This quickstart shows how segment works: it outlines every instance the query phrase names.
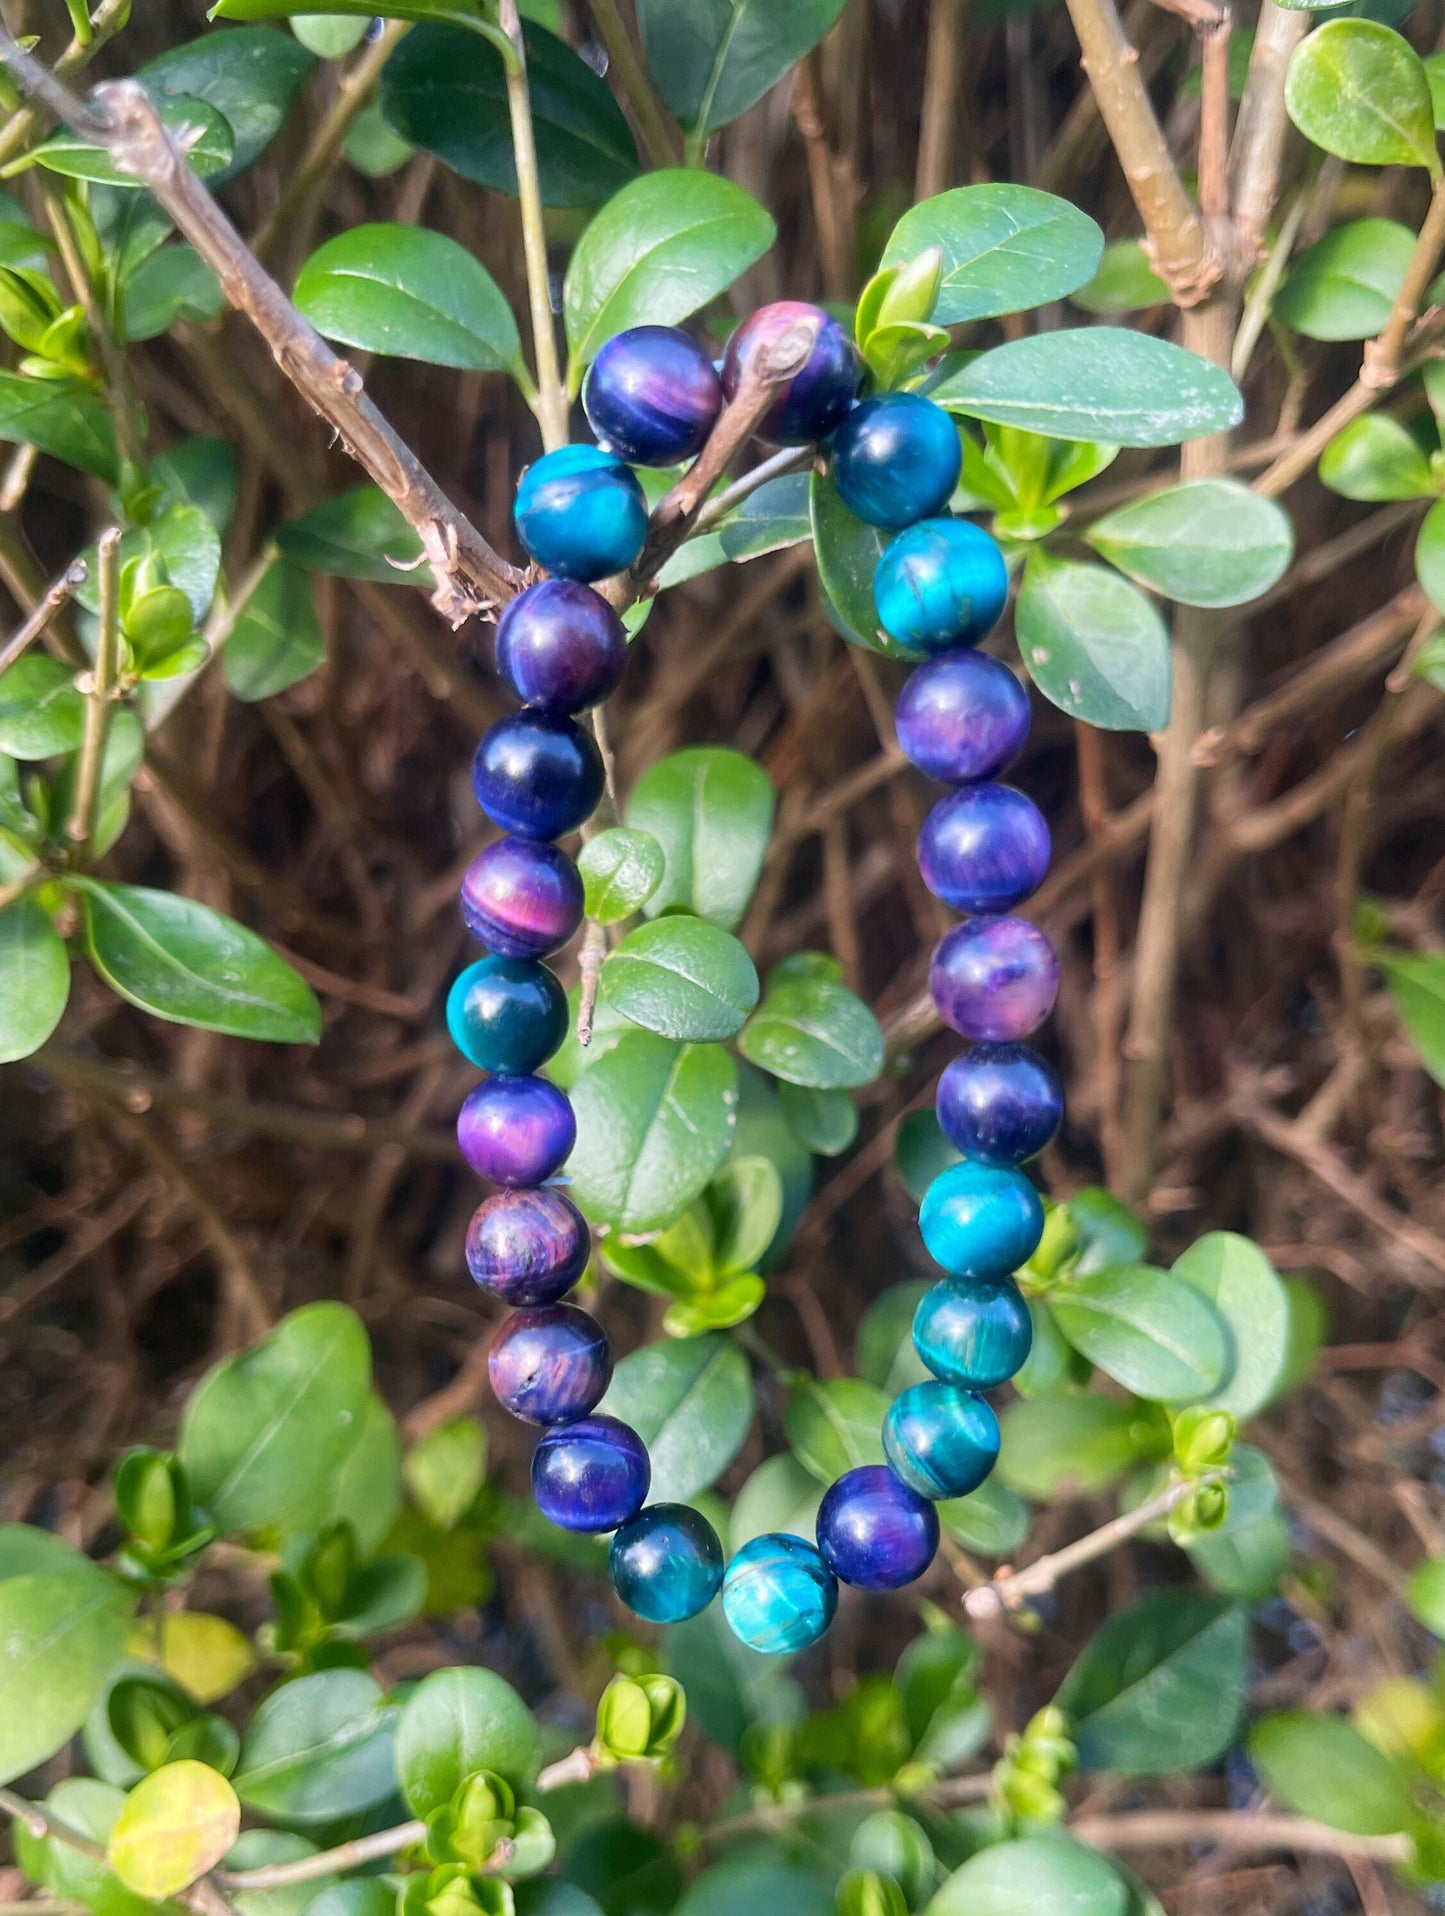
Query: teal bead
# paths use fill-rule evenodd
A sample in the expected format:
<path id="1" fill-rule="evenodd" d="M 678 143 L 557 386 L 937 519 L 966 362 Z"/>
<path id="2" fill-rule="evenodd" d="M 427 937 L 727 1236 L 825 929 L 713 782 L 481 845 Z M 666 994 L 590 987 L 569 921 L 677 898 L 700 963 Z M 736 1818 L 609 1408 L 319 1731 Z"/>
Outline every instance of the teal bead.
<path id="1" fill-rule="evenodd" d="M 491 956 L 467 966 L 454 981 L 447 999 L 446 1015 L 449 1032 L 459 1051 L 478 1068 L 499 1075 L 528 1076 L 557 1051 L 568 1031 L 567 995 L 553 971 L 535 960 Z"/>
<path id="2" fill-rule="evenodd" d="M 881 625 L 902 647 L 934 655 L 959 646 L 975 646 L 999 619 L 1007 602 L 1009 579 L 1001 549 L 990 534 L 967 520 L 944 518 L 922 519 L 898 535 L 883 552 L 874 575 L 874 603 Z"/>
<path id="3" fill-rule="evenodd" d="M 920 1228 L 929 1254 L 946 1270 L 958 1277 L 995 1278 L 1007 1276 L 1025 1264 L 1039 1244 L 1045 1223 L 1041 1198 L 1026 1176 L 1013 1167 L 995 1167 L 967 1159 L 938 1175 L 927 1190 L 920 1211 Z"/>
<path id="4" fill-rule="evenodd" d="M 1000 1438 L 997 1418 L 985 1398 L 937 1380 L 913 1385 L 894 1399 L 883 1424 L 884 1451 L 896 1475 L 918 1494 L 938 1501 L 970 1494 L 987 1478 L 998 1456 Z"/>
<path id="5" fill-rule="evenodd" d="M 662 1503 L 648 1506 L 615 1533 L 610 1549 L 609 1569 L 617 1594 L 630 1609 L 647 1620 L 662 1624 L 678 1623 L 697 1614 L 711 1602 L 722 1583 L 724 1566 L 722 1547 L 714 1530 L 700 1513 L 686 1505 Z"/>
<path id="6" fill-rule="evenodd" d="M 765 1654 L 781 1654 L 806 1648 L 826 1631 L 835 1613 L 838 1593 L 836 1579 L 816 1546 L 791 1534 L 775 1533 L 756 1537 L 735 1554 L 725 1571 L 722 1600 L 724 1615 L 734 1634 L 746 1645 Z"/>
<path id="7" fill-rule="evenodd" d="M 913 1322 L 913 1342 L 920 1359 L 935 1376 L 947 1383 L 978 1390 L 994 1388 L 1014 1376 L 1026 1361 L 1032 1344 L 1032 1322 L 1026 1302 L 1011 1279 L 997 1280 L 954 1278 L 935 1284 L 920 1301 Z"/>

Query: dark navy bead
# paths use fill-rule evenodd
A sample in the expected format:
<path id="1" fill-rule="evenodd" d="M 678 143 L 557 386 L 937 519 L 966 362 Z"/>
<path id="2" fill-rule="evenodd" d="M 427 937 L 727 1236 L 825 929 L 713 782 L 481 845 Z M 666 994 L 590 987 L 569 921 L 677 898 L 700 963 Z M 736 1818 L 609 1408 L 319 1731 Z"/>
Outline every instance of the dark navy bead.
<path id="1" fill-rule="evenodd" d="M 930 776 L 955 785 L 993 777 L 1013 759 L 1026 741 L 1031 727 L 1028 692 L 1012 672 L 998 660 L 976 651 L 955 651 L 930 660 L 911 673 L 898 700 L 895 720 L 899 745 L 911 762 Z"/>
<path id="2" fill-rule="evenodd" d="M 895 1473 L 918 1494 L 938 1501 L 969 1495 L 987 1478 L 999 1454 L 1000 1434 L 996 1417 L 985 1398 L 942 1382 L 930 1381 L 911 1386 L 895 1399 L 884 1418 L 883 1435 L 884 1450 Z"/>
<path id="3" fill-rule="evenodd" d="M 1047 1018 L 1057 995 L 1059 975 L 1057 960 L 1047 939 L 1034 925 L 1019 917 L 990 915 L 968 919 L 947 933 L 934 952 L 929 975 L 929 989 L 942 1020 L 970 1040 L 1012 1041 L 1028 1035 Z"/>
<path id="4" fill-rule="evenodd" d="M 1050 831 L 1040 811 L 1026 795 L 1005 784 L 984 783 L 961 787 L 937 802 L 927 816 L 919 837 L 917 854 L 921 876 L 931 892 L 957 911 L 1004 912 L 1030 895 L 1046 876 L 1051 852 Z"/>
<path id="5" fill-rule="evenodd" d="M 958 1276 L 999 1277 L 1009 1275 L 1028 1261 L 1041 1240 L 1045 1215 L 1039 1193 L 1021 1171 L 1008 1167 L 993 1167 L 965 1159 L 937 1174 L 927 1189 L 920 1209 L 919 1226 L 929 1254 L 946 1270 Z"/>
<path id="6" fill-rule="evenodd" d="M 449 1032 L 459 1051 L 478 1068 L 497 1075 L 529 1075 L 554 1054 L 567 1034 L 568 1016 L 566 993 L 553 972 L 538 961 L 492 956 L 469 965 L 458 975 L 449 992 L 446 1010 Z"/>
<path id="7" fill-rule="evenodd" d="M 801 322 L 812 322 L 816 328 L 815 342 L 804 365 L 788 380 L 783 382 L 755 430 L 760 438 L 779 445 L 802 445 L 822 441 L 841 423 L 853 404 L 861 378 L 861 364 L 844 327 L 819 308 L 798 301 L 779 301 L 757 310 L 734 331 L 727 345 L 722 374 L 722 388 L 729 401 L 735 397 L 743 376 L 762 351 L 777 344 Z"/>
<path id="8" fill-rule="evenodd" d="M 754 1538 L 734 1554 L 725 1571 L 722 1602 L 726 1620 L 739 1641 L 765 1654 L 781 1654 L 806 1648 L 826 1631 L 836 1611 L 838 1591 L 834 1575 L 814 1544 L 789 1533 L 770 1533 Z"/>
<path id="9" fill-rule="evenodd" d="M 573 1305 L 561 1303 L 516 1311 L 501 1324 L 489 1351 L 488 1368 L 493 1394 L 513 1415 L 538 1425 L 553 1426 L 574 1423 L 591 1413 L 605 1392 L 612 1373 L 611 1353 L 605 1333 L 592 1315 Z"/>
<path id="10" fill-rule="evenodd" d="M 1034 1050 L 1017 1043 L 984 1043 L 951 1063 L 940 1076 L 935 1103 L 940 1126 L 951 1143 L 966 1156 L 994 1165 L 1019 1165 L 1043 1150 L 1057 1130 L 1063 1116 L 1063 1090 L 1057 1074 Z"/>
<path id="11" fill-rule="evenodd" d="M 553 845 L 506 836 L 485 848 L 469 866 L 461 887 L 461 915 L 470 934 L 496 954 L 520 958 L 541 958 L 565 945 L 580 927 L 584 906 L 583 883 L 574 861 Z"/>
<path id="12" fill-rule="evenodd" d="M 898 643 L 917 652 L 936 653 L 978 643 L 996 623 L 1008 598 L 1008 572 L 998 543 L 983 529 L 963 519 L 935 518 L 920 521 L 898 535 L 884 551 L 874 574 L 874 601 L 881 625 Z"/>
<path id="13" fill-rule="evenodd" d="M 615 335 L 602 346 L 588 374 L 582 400 L 587 417 L 600 443 L 630 462 L 663 468 L 688 460 L 700 451 L 710 434 L 722 405 L 722 385 L 708 353 L 681 328 L 644 324 Z"/>
<path id="14" fill-rule="evenodd" d="M 666 1503 L 647 1506 L 619 1530 L 612 1540 L 608 1566 L 616 1592 L 627 1608 L 652 1623 L 672 1624 L 696 1615 L 708 1605 L 721 1587 L 724 1571 L 723 1549 L 714 1529 L 699 1512 L 684 1504 Z"/>
<path id="15" fill-rule="evenodd" d="M 590 1241 L 587 1223 L 573 1202 L 561 1190 L 545 1189 L 502 1189 L 486 1198 L 473 1215 L 466 1234 L 465 1255 L 471 1278 L 490 1295 L 508 1306 L 551 1304 L 567 1294 L 581 1278 L 589 1261 Z"/>
<path id="16" fill-rule="evenodd" d="M 607 698 L 620 681 L 627 658 L 627 638 L 620 618 L 607 601 L 585 584 L 563 579 L 547 579 L 525 589 L 508 603 L 498 619 L 495 638 L 497 669 L 510 688 L 526 704 L 567 714 L 596 705 Z"/>
<path id="17" fill-rule="evenodd" d="M 632 1428 L 614 1417 L 599 1413 L 578 1422 L 544 1434 L 532 1459 L 532 1486 L 538 1506 L 551 1521 L 570 1531 L 608 1532 L 629 1521 L 642 1507 L 651 1481 L 651 1465 L 644 1442 Z"/>
<path id="18" fill-rule="evenodd" d="M 499 719 L 484 735 L 473 760 L 473 784 L 477 801 L 489 818 L 506 831 L 525 838 L 556 839 L 576 830 L 593 812 L 601 796 L 606 778 L 600 753 L 592 736 L 568 717 L 530 710 Z"/>
<path id="19" fill-rule="evenodd" d="M 949 1278 L 934 1285 L 919 1302 L 913 1322 L 913 1342 L 920 1359 L 936 1377 L 947 1383 L 975 1390 L 992 1389 L 1012 1378 L 1025 1363 L 1032 1345 L 1032 1320 L 1027 1304 L 1012 1279 Z"/>
<path id="20" fill-rule="evenodd" d="M 622 572 L 639 556 L 646 534 L 648 514 L 645 498 L 637 478 L 619 457 L 596 446 L 573 444 L 544 455 L 523 473 L 513 511 L 518 534 L 531 558 L 559 577 L 589 582 Z"/>
<path id="21" fill-rule="evenodd" d="M 839 1580 L 867 1590 L 893 1590 L 915 1581 L 931 1564 L 939 1543 L 939 1521 L 931 1503 L 906 1485 L 885 1465 L 866 1465 L 852 1469 L 835 1481 L 824 1495 L 817 1519 L 817 1539 L 822 1554 Z"/>
<path id="22" fill-rule="evenodd" d="M 930 400 L 910 392 L 893 392 L 863 401 L 848 414 L 836 432 L 832 450 L 831 472 L 840 498 L 857 517 L 874 526 L 897 530 L 942 511 L 958 483 L 961 466 L 961 442 L 953 418 Z"/>
<path id="23" fill-rule="evenodd" d="M 474 1088 L 461 1107 L 457 1123 L 458 1142 L 466 1160 L 479 1175 L 506 1187 L 527 1187 L 541 1184 L 563 1166 L 576 1141 L 576 1122 L 569 1099 L 553 1083 L 537 1077 L 490 1078 Z"/>

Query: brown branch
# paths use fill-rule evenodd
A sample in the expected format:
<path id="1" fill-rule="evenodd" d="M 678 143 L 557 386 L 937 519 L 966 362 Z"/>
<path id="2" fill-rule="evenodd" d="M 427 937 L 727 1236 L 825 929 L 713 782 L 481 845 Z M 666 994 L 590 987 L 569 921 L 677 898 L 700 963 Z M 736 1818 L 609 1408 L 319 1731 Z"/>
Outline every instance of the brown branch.
<path id="1" fill-rule="evenodd" d="M 1397 382 L 1405 341 L 1436 271 L 1445 242 L 1445 175 L 1433 181 L 1430 205 L 1384 327 L 1376 340 L 1367 344 L 1360 376 L 1363 381 L 1374 388 L 1388 388 Z"/>
<path id="2" fill-rule="evenodd" d="M 1284 1814 L 1233 1811 L 1162 1810 L 1083 1815 L 1069 1820 L 1069 1830 L 1078 1840 L 1108 1850 L 1171 1847 L 1192 1848 L 1199 1843 L 1212 1843 L 1233 1851 L 1290 1851 L 1300 1854 L 1371 1858 L 1396 1864 L 1407 1862 L 1414 1849 L 1407 1835 L 1359 1836 L 1307 1819 Z"/>
<path id="3" fill-rule="evenodd" d="M 1279 6 L 1275 0 L 1262 0 L 1245 86 L 1237 114 L 1229 164 L 1234 216 L 1235 273 L 1247 272 L 1258 257 L 1278 191 L 1280 161 L 1287 129 L 1284 83 L 1289 60 L 1308 23 L 1308 14 Z"/>
<path id="4" fill-rule="evenodd" d="M 587 5 L 603 41 L 609 61 L 632 113 L 653 167 L 668 168 L 679 165 L 683 139 L 675 121 L 668 115 L 632 42 L 615 0 L 587 0 Z"/>
<path id="5" fill-rule="evenodd" d="M 505 61 L 505 78 L 520 209 L 536 378 L 536 411 L 546 450 L 555 451 L 568 441 L 568 406 L 558 361 L 555 325 L 551 304 L 546 235 L 528 83 L 525 46 L 516 0 L 500 0 L 498 19 L 512 51 Z"/>
<path id="6" fill-rule="evenodd" d="M 84 69 L 127 22 L 131 12 L 131 0 L 103 0 L 90 17 L 90 37 L 84 41 L 75 36 L 55 62 L 54 73 L 59 81 L 72 78 Z M 40 116 L 33 107 L 24 107 L 10 117 L 0 133 L 0 166 L 28 149 L 40 130 Z"/>
<path id="7" fill-rule="evenodd" d="M 84 560 L 75 559 L 51 585 L 33 611 L 0 650 L 0 674 L 4 673 L 45 630 L 55 616 L 89 575 Z"/>
<path id="8" fill-rule="evenodd" d="M 970 0 L 933 0 L 930 8 L 915 183 L 915 200 L 923 200 L 945 191 L 953 177 L 956 131 L 960 117 L 958 100 L 964 77 L 963 60 L 964 31 Z"/>

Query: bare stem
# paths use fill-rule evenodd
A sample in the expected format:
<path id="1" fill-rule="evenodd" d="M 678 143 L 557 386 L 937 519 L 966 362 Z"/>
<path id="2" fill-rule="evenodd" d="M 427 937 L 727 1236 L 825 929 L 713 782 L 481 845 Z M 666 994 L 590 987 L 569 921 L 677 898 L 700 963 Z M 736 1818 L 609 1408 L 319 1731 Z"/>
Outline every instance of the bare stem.
<path id="1" fill-rule="evenodd" d="M 343 1843 L 330 1849 L 314 1853 L 288 1862 L 262 1866 L 242 1871 L 216 1871 L 216 1880 L 230 1891 L 253 1891 L 280 1888 L 334 1874 L 382 1858 L 391 1856 L 422 1841 L 426 1834 L 426 1823 L 416 1820 Z"/>
<path id="2" fill-rule="evenodd" d="M 5 672 L 45 630 L 56 613 L 65 605 L 87 576 L 87 568 L 83 560 L 75 559 L 50 586 L 33 611 L 0 650 L 0 675 Z"/>
<path id="3" fill-rule="evenodd" d="M 89 38 L 77 34 L 55 63 L 54 71 L 57 78 L 63 80 L 74 77 L 93 59 L 129 19 L 132 0 L 103 0 L 90 19 Z M 10 117 L 0 132 L 0 166 L 27 150 L 40 130 L 40 116 L 33 107 L 25 107 Z"/>
<path id="4" fill-rule="evenodd" d="M 1413 1849 L 1406 1835 L 1357 1836 L 1308 1819 L 1282 1814 L 1234 1811 L 1150 1810 L 1078 1816 L 1069 1822 L 1070 1833 L 1083 1842 L 1114 1851 L 1212 1843 L 1234 1851 L 1275 1850 L 1344 1857 L 1365 1857 L 1398 1864 L 1407 1861 Z"/>
<path id="5" fill-rule="evenodd" d="M 1287 125 L 1284 78 L 1290 57 L 1303 34 L 1309 16 L 1277 5 L 1275 0 L 1262 0 L 1244 91 L 1239 106 L 1230 156 L 1230 168 L 1234 215 L 1235 274 L 1246 273 L 1257 258 L 1278 191 L 1279 167 Z"/>
<path id="6" fill-rule="evenodd" d="M 551 303 L 545 227 L 527 75 L 525 48 L 516 0 L 500 0 L 499 21 L 513 52 L 506 64 L 506 85 L 520 208 L 537 388 L 536 410 L 545 448 L 550 452 L 566 444 L 568 437 L 567 396 L 561 380 Z"/>
<path id="7" fill-rule="evenodd" d="M 749 497 L 774 478 L 805 470 L 812 465 L 816 450 L 811 447 L 785 448 L 769 457 L 708 501 L 698 513 L 692 527 L 693 534 L 701 534 L 716 526 Z"/>
<path id="8" fill-rule="evenodd" d="M 666 168 L 676 166 L 682 149 L 681 132 L 664 108 L 635 49 L 615 0 L 586 0 L 601 37 L 611 65 L 635 119 L 653 167 Z"/>
<path id="9" fill-rule="evenodd" d="M 100 796 L 105 748 L 109 731 L 119 665 L 120 638 L 119 573 L 120 528 L 110 527 L 99 537 L 97 566 L 99 610 L 96 654 L 87 691 L 84 727 L 78 761 L 74 801 L 66 834 L 73 854 L 83 852 L 93 836 Z"/>
<path id="10" fill-rule="evenodd" d="M 1434 179 L 1430 205 L 1384 328 L 1377 339 L 1366 348 L 1361 377 L 1368 385 L 1387 388 L 1397 381 L 1404 345 L 1445 247 L 1445 174 Z"/>

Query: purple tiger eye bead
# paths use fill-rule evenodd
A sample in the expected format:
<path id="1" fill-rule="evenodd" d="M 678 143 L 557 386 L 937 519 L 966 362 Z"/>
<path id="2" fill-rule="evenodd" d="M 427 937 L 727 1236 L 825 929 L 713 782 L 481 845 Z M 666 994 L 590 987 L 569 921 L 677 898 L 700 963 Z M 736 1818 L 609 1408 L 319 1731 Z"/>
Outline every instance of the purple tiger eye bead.
<path id="1" fill-rule="evenodd" d="M 1028 1035 L 1047 1018 L 1057 995 L 1059 972 L 1056 956 L 1044 935 L 1030 922 L 1014 916 L 988 915 L 968 919 L 945 935 L 935 951 L 929 973 L 929 989 L 942 1020 L 961 1035 L 974 1040 L 1013 1041 Z"/>
<path id="2" fill-rule="evenodd" d="M 777 394 L 755 429 L 758 437 L 779 445 L 802 445 L 827 438 L 841 422 L 853 404 L 861 378 L 861 361 L 841 324 L 818 308 L 803 302 L 783 300 L 760 308 L 734 330 L 727 345 L 722 374 L 722 388 L 729 401 L 735 397 L 745 373 L 763 351 L 779 343 L 800 321 L 811 320 L 816 326 L 815 344 L 799 370 L 777 387 Z"/>
<path id="3" fill-rule="evenodd" d="M 495 648 L 498 671 L 513 692 L 526 704 L 569 715 L 606 700 L 620 681 L 627 659 L 627 638 L 620 619 L 609 603 L 587 585 L 563 579 L 545 579 L 519 593 L 502 611 L 496 627 Z"/>
<path id="4" fill-rule="evenodd" d="M 475 1087 L 462 1105 L 457 1122 L 458 1143 L 467 1162 L 481 1176 L 506 1187 L 538 1186 L 560 1169 L 576 1142 L 576 1123 L 569 1100 L 553 1083 L 537 1077 L 492 1078 Z"/>
<path id="5" fill-rule="evenodd" d="M 508 1306 L 552 1304 L 573 1288 L 586 1269 L 590 1253 L 590 1237 L 585 1219 L 572 1201 L 559 1189 L 503 1189 L 487 1197 L 474 1213 L 466 1233 L 465 1254 L 469 1273 L 481 1289 Z"/>
<path id="6" fill-rule="evenodd" d="M 706 442 L 722 406 L 722 385 L 708 353 L 681 328 L 644 324 L 615 335 L 602 346 L 588 374 L 583 395 L 584 410 L 600 443 L 629 461 L 650 466 L 669 466 L 695 456 Z"/>
<path id="7" fill-rule="evenodd" d="M 930 776 L 954 785 L 995 776 L 1016 756 L 1028 738 L 1031 719 L 1028 691 L 1005 665 L 988 655 L 972 650 L 945 653 L 917 668 L 906 681 L 896 706 L 896 728 L 900 747 L 913 764 Z"/>
<path id="8" fill-rule="evenodd" d="M 1057 1130 L 1063 1115 L 1063 1090 L 1057 1075 L 1044 1059 L 1026 1045 L 1010 1043 L 984 1043 L 949 1064 L 939 1079 L 935 1104 L 941 1128 L 956 1149 L 989 1165 L 1019 1165 L 1043 1150 Z"/>
<path id="9" fill-rule="evenodd" d="M 852 1469 L 836 1480 L 824 1495 L 817 1519 L 817 1539 L 822 1555 L 839 1580 L 869 1590 L 893 1590 L 915 1581 L 930 1565 L 939 1544 L 939 1521 L 933 1505 L 899 1480 L 886 1465 L 868 1465 Z"/>
<path id="10" fill-rule="evenodd" d="M 971 912 L 1006 911 L 1036 890 L 1047 872 L 1051 850 L 1050 831 L 1040 811 L 1026 795 L 1005 784 L 985 783 L 961 787 L 940 800 L 927 815 L 918 842 L 918 864 L 929 891 L 956 910 Z"/>
<path id="11" fill-rule="evenodd" d="M 547 1427 L 574 1423 L 587 1416 L 603 1396 L 613 1371 L 609 1343 L 600 1325 L 588 1312 L 567 1303 L 516 1311 L 500 1326 L 489 1352 L 488 1369 L 494 1395 L 514 1416 Z"/>
<path id="12" fill-rule="evenodd" d="M 573 860 L 549 843 L 505 837 L 486 847 L 469 866 L 461 887 L 461 912 L 468 931 L 491 951 L 507 957 L 541 958 L 565 945 L 577 931 L 584 913 L 583 883 Z"/>
<path id="13" fill-rule="evenodd" d="M 634 1517 L 644 1503 L 651 1480 L 650 1462 L 644 1442 L 630 1426 L 607 1414 L 596 1414 L 579 1422 L 547 1432 L 539 1443 L 532 1462 L 532 1486 L 537 1503 L 544 1515 L 564 1529 L 594 1533 L 614 1530 Z"/>

